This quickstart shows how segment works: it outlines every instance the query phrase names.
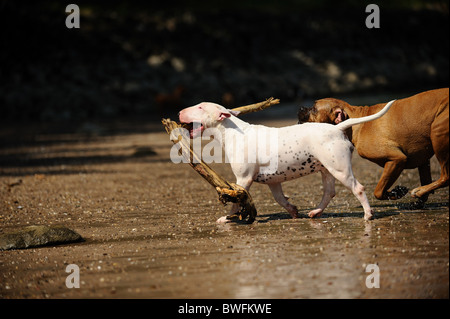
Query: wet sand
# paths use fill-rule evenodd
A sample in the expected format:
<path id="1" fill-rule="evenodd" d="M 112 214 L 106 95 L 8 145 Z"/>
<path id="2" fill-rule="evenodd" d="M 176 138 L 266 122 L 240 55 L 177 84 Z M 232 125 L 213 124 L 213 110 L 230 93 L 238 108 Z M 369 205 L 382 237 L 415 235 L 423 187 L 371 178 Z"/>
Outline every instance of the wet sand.
<path id="1" fill-rule="evenodd" d="M 294 220 L 275 202 L 267 186 L 254 184 L 250 190 L 258 211 L 256 223 L 217 225 L 215 221 L 230 210 L 218 202 L 215 190 L 198 176 L 187 164 L 173 164 L 168 157 L 172 144 L 158 123 L 138 126 L 105 126 L 101 124 L 85 126 L 75 134 L 50 134 L 41 130 L 29 131 L 21 137 L 6 129 L 2 131 L 3 144 L 0 150 L 0 234 L 32 224 L 63 225 L 74 229 L 86 239 L 84 243 L 0 252 L 0 298 L 449 298 L 449 188 L 436 191 L 422 210 L 410 210 L 407 205 L 414 200 L 408 195 L 399 201 L 378 201 L 371 195 L 383 169 L 353 154 L 354 175 L 366 188 L 369 200 L 375 212 L 375 220 L 364 222 L 362 207 L 350 191 L 337 182 L 335 197 L 321 218 L 311 220 L 306 214 L 320 202 L 322 191 L 320 174 L 315 174 L 283 184 L 285 192 L 300 211 L 300 218 Z M 80 268 L 80 289 L 66 287 L 66 266 L 74 263 Z M 372 273 L 365 270 L 369 264 L 377 264 L 380 275 L 380 288 L 366 288 L 366 278 Z M 404 171 L 397 184 L 413 189 L 419 182 L 417 170 Z M 213 164 L 214 169 L 231 181 L 233 177 L 228 164 Z M 264 120 L 265 124 L 276 126 L 294 124 L 295 120 L 273 121 Z M 433 180 L 439 176 L 439 166 L 433 157 L 432 162 Z"/>

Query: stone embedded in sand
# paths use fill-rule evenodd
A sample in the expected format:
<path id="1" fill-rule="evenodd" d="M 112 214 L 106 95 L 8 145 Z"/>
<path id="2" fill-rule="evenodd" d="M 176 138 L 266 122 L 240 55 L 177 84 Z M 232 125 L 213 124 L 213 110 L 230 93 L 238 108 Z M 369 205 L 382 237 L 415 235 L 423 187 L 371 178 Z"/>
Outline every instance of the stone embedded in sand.
<path id="1" fill-rule="evenodd" d="M 21 249 L 44 246 L 61 244 L 66 243 L 70 243 L 83 241 L 83 238 L 79 234 L 72 230 L 63 226 L 54 226 L 35 225 L 31 226 L 28 226 L 14 232 L 0 235 L 0 250 Z"/>

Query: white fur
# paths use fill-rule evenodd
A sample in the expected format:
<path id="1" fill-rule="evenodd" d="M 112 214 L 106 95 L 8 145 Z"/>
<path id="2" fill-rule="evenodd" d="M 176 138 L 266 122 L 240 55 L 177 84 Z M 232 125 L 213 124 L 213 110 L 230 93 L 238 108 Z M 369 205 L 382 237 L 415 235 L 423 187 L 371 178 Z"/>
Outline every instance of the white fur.
<path id="1" fill-rule="evenodd" d="M 213 103 L 201 103 L 195 106 L 180 111 L 180 121 L 189 122 L 193 121 L 200 122 L 206 127 L 215 127 L 220 130 L 222 137 L 221 142 L 230 163 L 233 172 L 236 177 L 236 183 L 248 190 L 253 182 L 263 183 L 268 185 L 276 201 L 289 212 L 292 217 L 296 219 L 298 212 L 296 206 L 292 205 L 282 191 L 281 183 L 316 172 L 321 172 L 323 184 L 323 197 L 317 208 L 312 210 L 308 213 L 309 217 L 319 217 L 335 195 L 335 178 L 351 190 L 363 207 L 365 220 L 371 219 L 373 215 L 363 187 L 355 178 L 352 171 L 351 160 L 353 146 L 346 136 L 343 131 L 352 126 L 381 117 L 389 109 L 393 102 L 392 100 L 383 110 L 372 116 L 360 118 L 356 121 L 334 125 L 322 123 L 308 123 L 279 128 L 271 128 L 259 125 L 251 125 L 232 115 L 228 109 Z M 276 169 L 267 169 L 268 162 L 262 162 L 260 157 L 256 155 L 256 160 L 248 161 L 252 154 L 248 149 L 254 150 L 258 154 L 267 154 L 267 149 L 273 149 L 275 143 L 278 151 L 269 159 Z M 238 204 L 234 204 L 230 213 L 234 214 L 239 210 Z M 246 139 L 250 136 L 255 136 L 261 140 L 250 142 Z M 226 222 L 226 218 L 222 217 L 217 222 Z M 238 156 L 243 156 L 244 161 L 237 160 Z M 235 141 L 243 141 L 238 146 Z M 277 137 L 274 141 L 273 135 Z M 267 139 L 263 140 L 265 135 Z"/>

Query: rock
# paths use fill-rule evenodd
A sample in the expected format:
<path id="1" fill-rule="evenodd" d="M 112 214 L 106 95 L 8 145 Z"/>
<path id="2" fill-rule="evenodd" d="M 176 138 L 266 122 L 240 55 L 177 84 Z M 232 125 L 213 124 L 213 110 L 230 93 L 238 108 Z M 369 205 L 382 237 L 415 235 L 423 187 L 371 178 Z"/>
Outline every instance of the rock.
<path id="1" fill-rule="evenodd" d="M 56 226 L 34 225 L 32 226 L 28 226 L 14 232 L 0 235 L 0 250 L 21 249 L 61 244 L 66 243 L 70 243 L 83 241 L 83 238 L 79 234 L 72 230 L 63 226 Z"/>

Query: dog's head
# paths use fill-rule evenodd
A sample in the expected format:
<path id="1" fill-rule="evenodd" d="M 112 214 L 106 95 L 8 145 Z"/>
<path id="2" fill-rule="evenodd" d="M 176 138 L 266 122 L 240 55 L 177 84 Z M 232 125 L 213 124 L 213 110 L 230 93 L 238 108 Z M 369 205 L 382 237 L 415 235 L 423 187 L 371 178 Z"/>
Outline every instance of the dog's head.
<path id="1" fill-rule="evenodd" d="M 312 108 L 304 107 L 300 107 L 298 113 L 298 125 L 307 122 L 317 122 L 324 123 L 337 124 L 348 119 L 349 117 L 345 110 L 349 105 L 349 104 L 344 101 L 338 99 L 330 98 L 324 98 L 326 99 L 316 100 Z"/>
<path id="2" fill-rule="evenodd" d="M 203 132 L 205 128 L 215 127 L 222 121 L 232 116 L 237 116 L 240 112 L 233 111 L 226 108 L 220 105 L 214 103 L 206 102 L 201 103 L 184 109 L 179 112 L 179 119 L 182 124 L 187 124 L 190 133 L 191 139 L 196 137 Z"/>

